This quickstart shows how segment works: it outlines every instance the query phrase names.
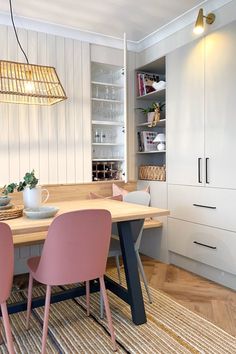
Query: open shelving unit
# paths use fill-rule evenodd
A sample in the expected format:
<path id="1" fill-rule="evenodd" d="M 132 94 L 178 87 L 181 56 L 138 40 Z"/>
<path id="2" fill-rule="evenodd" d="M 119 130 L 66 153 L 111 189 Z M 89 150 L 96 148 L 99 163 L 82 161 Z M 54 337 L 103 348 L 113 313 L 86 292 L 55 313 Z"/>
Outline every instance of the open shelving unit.
<path id="1" fill-rule="evenodd" d="M 166 150 L 161 151 L 157 150 L 157 145 L 148 144 L 143 141 L 146 139 L 153 139 L 154 136 L 160 133 L 165 134 L 166 124 L 166 118 L 165 109 L 161 110 L 160 115 L 160 119 L 153 128 L 148 120 L 148 118 L 139 108 L 147 109 L 154 103 L 159 103 L 161 106 L 166 100 L 166 89 L 161 89 L 140 95 L 140 92 L 145 92 L 148 90 L 140 90 L 140 76 L 143 76 L 143 83 L 145 83 L 145 77 L 153 76 L 154 80 L 157 78 L 162 81 L 165 81 L 165 58 L 163 57 L 154 62 L 139 68 L 136 71 L 136 83 L 137 91 L 135 104 L 136 128 L 136 167 L 137 176 L 139 176 L 139 170 L 140 166 L 166 166 Z"/>

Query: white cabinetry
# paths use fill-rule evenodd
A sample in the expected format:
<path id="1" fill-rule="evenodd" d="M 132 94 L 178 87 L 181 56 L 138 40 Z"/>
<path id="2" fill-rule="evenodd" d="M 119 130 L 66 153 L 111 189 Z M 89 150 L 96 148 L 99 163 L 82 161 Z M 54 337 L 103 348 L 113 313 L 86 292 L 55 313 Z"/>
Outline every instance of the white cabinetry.
<path id="1" fill-rule="evenodd" d="M 236 33 L 236 22 L 234 22 L 204 38 L 176 50 L 167 56 L 167 76 L 168 88 L 167 92 L 168 106 L 168 150 L 167 154 L 168 168 L 168 179 L 169 183 L 177 184 L 236 189 L 236 169 L 233 163 L 232 154 L 236 149 L 236 141 L 235 137 L 236 125 L 235 115 L 236 109 L 235 91 L 236 73 L 235 49 Z"/>
<path id="2" fill-rule="evenodd" d="M 167 73 L 167 99 L 168 103 L 167 108 L 168 123 L 167 136 L 168 149 L 167 153 L 168 175 L 168 182 L 171 183 L 189 185 L 201 185 L 203 172 L 204 142 L 204 42 L 201 40 L 180 48 L 167 55 L 167 65 L 166 69 Z"/>
<path id="3" fill-rule="evenodd" d="M 236 141 L 235 137 L 236 125 L 235 115 L 236 109 L 235 91 L 236 73 L 235 49 L 236 33 L 236 21 L 219 30 L 199 40 L 177 50 L 167 56 L 168 106 L 168 148 L 167 153 L 168 175 L 168 207 L 171 213 L 168 223 L 168 242 L 171 261 L 180 266 L 187 266 L 191 270 L 227 285 L 235 288 L 236 265 L 232 251 L 236 246 L 236 225 L 235 216 L 236 194 L 236 169 L 233 154 L 236 149 Z M 196 267 L 190 264 L 190 260 L 196 262 Z M 203 263 L 206 268 L 202 271 Z"/>
<path id="4" fill-rule="evenodd" d="M 205 147 L 206 155 L 209 159 L 208 166 L 208 171 L 209 187 L 230 188 L 236 189 L 236 167 L 235 163 L 236 141 L 236 98 L 235 94 L 236 74 L 236 21 L 219 30 L 206 37 L 205 54 L 206 59 L 205 64 Z"/>

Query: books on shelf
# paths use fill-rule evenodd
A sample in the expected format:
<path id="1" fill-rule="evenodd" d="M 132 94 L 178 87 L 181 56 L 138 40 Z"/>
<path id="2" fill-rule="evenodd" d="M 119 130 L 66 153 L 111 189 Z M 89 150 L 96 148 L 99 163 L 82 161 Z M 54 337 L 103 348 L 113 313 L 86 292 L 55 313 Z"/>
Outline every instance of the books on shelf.
<path id="1" fill-rule="evenodd" d="M 156 91 L 156 89 L 152 86 L 146 84 L 149 83 L 149 79 L 150 80 L 157 83 L 158 81 L 159 83 L 160 79 L 159 75 L 153 73 L 149 73 L 142 72 L 138 73 L 137 74 L 137 88 L 138 96 L 142 96 L 148 94 L 148 93 Z"/>
<path id="2" fill-rule="evenodd" d="M 153 142 L 157 134 L 157 132 L 149 131 L 142 131 L 137 133 L 138 137 L 138 151 L 141 152 L 145 152 L 156 151 L 157 149 L 157 143 Z"/>

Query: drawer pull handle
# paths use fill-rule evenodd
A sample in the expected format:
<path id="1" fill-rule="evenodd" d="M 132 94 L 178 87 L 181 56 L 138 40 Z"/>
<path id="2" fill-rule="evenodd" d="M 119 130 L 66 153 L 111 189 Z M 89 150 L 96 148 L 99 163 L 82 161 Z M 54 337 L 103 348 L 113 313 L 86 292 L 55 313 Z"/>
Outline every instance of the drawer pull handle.
<path id="1" fill-rule="evenodd" d="M 193 206 L 206 208 L 211 209 L 216 209 L 216 207 L 204 205 L 198 204 L 196 204 L 194 202 Z"/>
<path id="2" fill-rule="evenodd" d="M 208 164 L 209 158 L 206 158 L 206 164 L 205 168 L 206 172 L 206 183 L 209 184 L 210 183 L 208 179 Z"/>
<path id="3" fill-rule="evenodd" d="M 198 245 L 206 247 L 212 249 L 217 249 L 217 247 L 216 246 L 212 246 L 198 242 L 197 241 L 193 241 L 193 243 Z"/>

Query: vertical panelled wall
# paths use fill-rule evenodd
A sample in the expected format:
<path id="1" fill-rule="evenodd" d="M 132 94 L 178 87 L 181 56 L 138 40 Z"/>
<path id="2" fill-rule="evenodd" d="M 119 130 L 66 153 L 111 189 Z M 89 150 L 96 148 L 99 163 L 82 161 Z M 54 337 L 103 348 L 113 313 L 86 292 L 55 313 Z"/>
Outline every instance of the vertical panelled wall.
<path id="1" fill-rule="evenodd" d="M 90 142 L 83 140 L 84 130 L 89 129 L 87 123 L 90 122 L 89 99 L 83 99 L 83 95 L 88 97 L 89 83 L 85 88 L 82 80 L 90 82 L 90 77 L 83 78 L 83 74 L 89 75 L 89 44 L 80 41 L 37 32 L 19 29 L 18 33 L 23 46 L 31 63 L 54 66 L 68 96 L 67 100 L 53 106 L 43 106 L 10 104 L 0 103 L 0 186 L 10 182 L 19 181 L 27 171 L 34 169 L 42 184 L 67 183 L 75 183 L 87 181 L 91 178 L 90 163 L 86 158 L 90 153 Z M 0 59 L 25 62 L 23 55 L 18 47 L 11 27 L 0 25 Z"/>

